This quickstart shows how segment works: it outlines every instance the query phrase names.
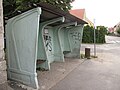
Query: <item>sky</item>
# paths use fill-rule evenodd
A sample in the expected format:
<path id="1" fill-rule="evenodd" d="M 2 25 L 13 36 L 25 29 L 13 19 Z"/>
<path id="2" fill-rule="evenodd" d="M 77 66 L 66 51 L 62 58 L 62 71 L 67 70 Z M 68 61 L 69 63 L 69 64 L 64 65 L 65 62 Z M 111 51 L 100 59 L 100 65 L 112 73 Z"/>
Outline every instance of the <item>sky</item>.
<path id="1" fill-rule="evenodd" d="M 75 0 L 72 4 L 73 8 L 71 9 L 82 9 L 84 8 L 86 13 L 86 17 L 93 22 L 95 18 L 95 26 L 96 26 L 102 25 L 108 27 L 113 27 L 118 23 L 120 22 L 120 0 Z"/>

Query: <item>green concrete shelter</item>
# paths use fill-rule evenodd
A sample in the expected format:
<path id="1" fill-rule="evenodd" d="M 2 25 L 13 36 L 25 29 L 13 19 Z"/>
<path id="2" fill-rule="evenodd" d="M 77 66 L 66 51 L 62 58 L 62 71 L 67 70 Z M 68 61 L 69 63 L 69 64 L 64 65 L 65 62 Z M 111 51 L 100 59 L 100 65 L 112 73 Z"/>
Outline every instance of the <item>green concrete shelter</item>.
<path id="1" fill-rule="evenodd" d="M 37 77 L 36 68 L 43 68 L 49 70 L 50 70 L 50 63 L 55 62 L 53 61 L 65 62 L 64 58 L 66 57 L 73 58 L 80 58 L 80 46 L 82 39 L 83 25 L 87 23 L 86 22 L 70 14 L 59 9 L 48 4 L 39 4 L 38 7 L 32 9 L 24 12 L 23 13 L 13 17 L 8 20 L 6 26 L 6 41 L 7 49 L 6 47 L 7 53 L 7 63 L 8 67 L 7 70 L 8 74 L 8 78 L 13 80 L 18 81 L 34 88 L 39 88 L 38 83 Z"/>

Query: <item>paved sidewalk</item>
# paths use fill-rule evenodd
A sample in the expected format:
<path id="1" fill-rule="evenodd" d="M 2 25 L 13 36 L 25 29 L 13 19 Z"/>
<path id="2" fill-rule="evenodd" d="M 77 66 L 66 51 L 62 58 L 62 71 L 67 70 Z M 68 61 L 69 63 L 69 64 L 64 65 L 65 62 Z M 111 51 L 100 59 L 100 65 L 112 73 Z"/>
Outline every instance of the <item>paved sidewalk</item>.
<path id="1" fill-rule="evenodd" d="M 56 84 L 62 80 L 68 75 L 69 75 L 69 73 L 75 70 L 79 65 L 83 63 L 83 60 L 77 59 L 65 59 L 65 62 L 55 62 L 51 64 L 51 70 L 49 71 L 42 71 L 44 72 L 38 71 L 37 74 L 38 72 L 38 77 L 40 89 L 38 90 L 48 90 L 52 87 L 56 85 Z"/>
<path id="2" fill-rule="evenodd" d="M 83 63 L 79 66 L 73 71 L 65 78 L 52 88 L 49 90 L 120 90 L 120 60 L 118 58 L 120 57 L 116 57 L 111 54 L 107 55 L 107 54 L 105 54 L 106 56 L 101 57 L 101 59 L 94 59 L 88 60 Z M 110 57 L 107 57 L 108 56 Z"/>
<path id="3" fill-rule="evenodd" d="M 120 43 L 112 43 L 112 42 L 110 43 L 101 45 L 97 45 L 97 54 L 98 58 L 94 59 L 93 58 L 89 60 L 83 61 L 85 62 L 80 65 L 66 77 L 58 83 L 53 87 L 49 90 L 120 90 Z M 107 37 L 107 40 L 108 42 L 116 40 L 115 37 Z M 89 46 L 92 49 L 93 46 L 92 45 L 88 45 L 84 44 L 82 46 L 83 50 L 84 48 Z M 119 37 L 117 41 L 120 41 L 120 39 Z"/>
<path id="4" fill-rule="evenodd" d="M 66 60 L 65 58 L 65 62 L 55 62 L 51 64 L 51 70 L 49 71 L 37 71 L 38 77 L 39 86 L 40 86 L 39 90 L 48 90 L 52 87 L 56 85 L 57 83 L 63 79 L 71 72 L 76 68 L 82 63 L 83 63 L 84 60 L 76 59 L 71 59 L 67 58 Z M 34 89 L 30 87 L 26 86 L 16 82 L 10 81 L 7 82 L 3 84 L 0 84 L 0 90 L 36 90 L 38 89 Z"/>

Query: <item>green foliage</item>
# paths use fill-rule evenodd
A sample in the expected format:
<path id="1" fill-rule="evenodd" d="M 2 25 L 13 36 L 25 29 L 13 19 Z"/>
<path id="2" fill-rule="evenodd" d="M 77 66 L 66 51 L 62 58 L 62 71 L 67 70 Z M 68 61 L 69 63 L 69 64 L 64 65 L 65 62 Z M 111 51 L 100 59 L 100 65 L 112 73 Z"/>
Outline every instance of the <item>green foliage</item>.
<path id="1" fill-rule="evenodd" d="M 94 28 L 88 25 L 84 27 L 83 34 L 82 42 L 85 43 L 94 43 Z M 96 30 L 95 28 L 96 38 L 96 43 L 105 43 L 105 35 L 107 31 L 106 27 L 102 26 L 97 26 Z"/>
<path id="2" fill-rule="evenodd" d="M 3 0 L 4 17 L 5 16 L 15 15 L 15 13 L 17 13 L 21 11 L 23 11 L 29 9 L 34 6 L 35 6 L 41 2 L 43 2 L 51 4 L 63 10 L 67 10 L 71 9 L 71 3 L 75 0 Z"/>
<path id="3" fill-rule="evenodd" d="M 107 32 L 107 31 L 106 27 L 102 26 L 97 26 L 97 28 L 96 32 L 97 30 L 96 35 L 97 33 L 96 38 L 97 38 L 96 41 L 98 43 L 105 43 L 105 36 Z"/>
<path id="4" fill-rule="evenodd" d="M 85 43 L 93 43 L 93 38 L 94 32 L 94 28 L 89 26 L 90 25 L 88 25 L 84 27 L 83 34 L 82 42 Z"/>

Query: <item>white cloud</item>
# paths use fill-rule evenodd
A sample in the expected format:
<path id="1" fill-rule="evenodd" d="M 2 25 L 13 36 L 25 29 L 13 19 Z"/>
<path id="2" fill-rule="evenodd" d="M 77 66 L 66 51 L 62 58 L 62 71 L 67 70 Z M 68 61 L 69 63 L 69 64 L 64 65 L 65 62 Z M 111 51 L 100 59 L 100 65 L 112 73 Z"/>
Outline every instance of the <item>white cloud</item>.
<path id="1" fill-rule="evenodd" d="M 76 9 L 85 8 L 86 12 L 86 16 L 92 21 L 94 20 L 92 19 L 96 19 L 96 25 L 103 25 L 108 27 L 112 27 L 119 22 L 120 22 L 120 16 L 119 7 L 120 1 L 118 0 L 75 0 L 72 5 L 74 7 L 71 9 Z"/>

